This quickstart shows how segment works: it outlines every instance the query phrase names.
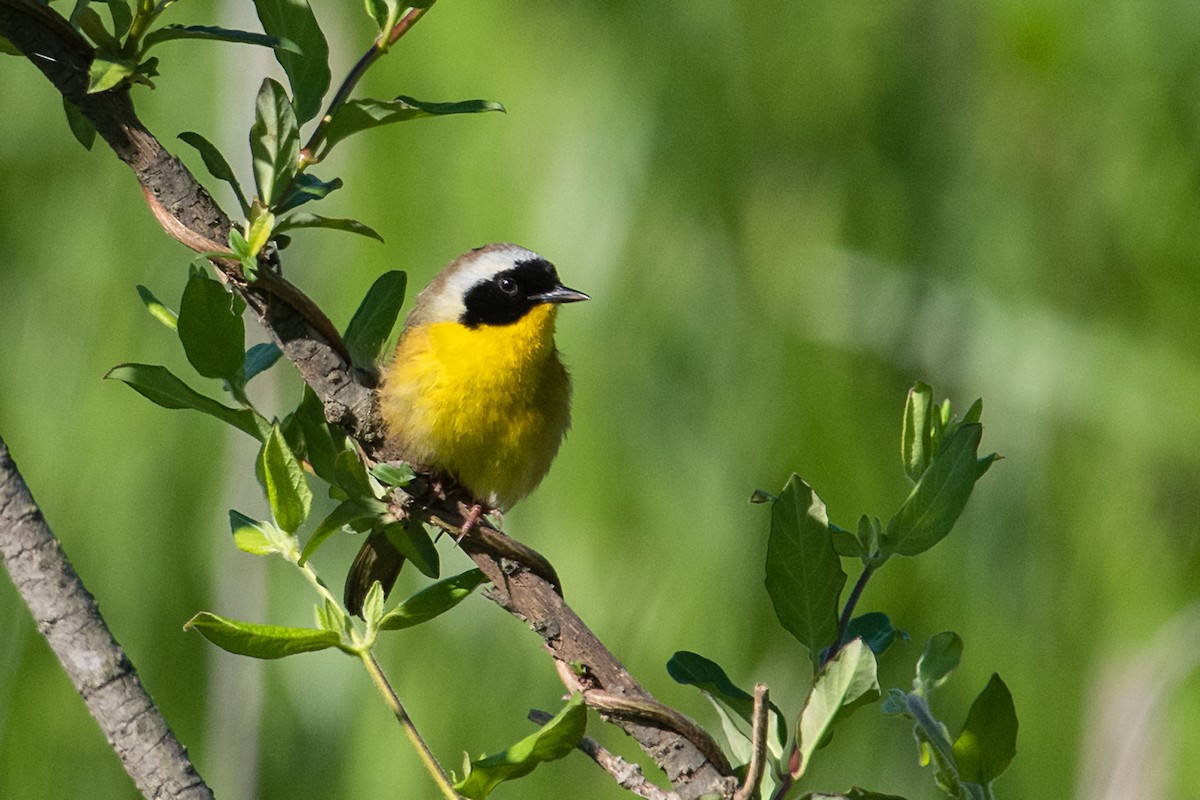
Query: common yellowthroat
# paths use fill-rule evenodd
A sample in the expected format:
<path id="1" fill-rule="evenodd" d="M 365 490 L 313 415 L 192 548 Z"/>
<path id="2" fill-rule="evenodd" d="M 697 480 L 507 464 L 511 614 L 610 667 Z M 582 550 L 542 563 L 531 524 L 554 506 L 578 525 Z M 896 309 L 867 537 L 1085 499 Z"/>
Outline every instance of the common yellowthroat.
<path id="1" fill-rule="evenodd" d="M 468 491 L 481 506 L 504 511 L 534 490 L 548 471 L 569 426 L 570 379 L 554 343 L 554 330 L 558 304 L 590 299 L 586 294 L 563 286 L 553 265 L 534 252 L 512 244 L 490 244 L 462 255 L 445 267 L 419 295 L 407 318 L 391 361 L 384 367 L 379 402 L 386 429 L 387 451 L 418 469 L 451 478 Z M 366 593 L 376 579 L 389 592 L 405 560 L 385 534 L 377 530 L 362 546 L 346 579 L 345 600 L 350 612 L 360 614 Z"/>

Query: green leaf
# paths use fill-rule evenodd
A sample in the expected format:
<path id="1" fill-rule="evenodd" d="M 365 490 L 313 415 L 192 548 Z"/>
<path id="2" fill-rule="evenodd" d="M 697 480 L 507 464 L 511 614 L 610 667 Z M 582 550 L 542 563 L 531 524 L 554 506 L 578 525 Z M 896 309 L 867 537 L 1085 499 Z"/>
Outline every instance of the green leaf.
<path id="1" fill-rule="evenodd" d="M 440 557 L 428 533 L 420 522 L 410 519 L 385 525 L 384 530 L 392 544 L 426 576 L 435 579 L 440 576 Z"/>
<path id="2" fill-rule="evenodd" d="M 881 655 L 898 637 L 907 641 L 908 633 L 902 630 L 895 628 L 887 614 L 880 612 L 869 612 L 852 619 L 847 626 L 844 638 L 848 640 L 860 637 L 876 655 Z"/>
<path id="3" fill-rule="evenodd" d="M 846 579 L 830 533 L 825 505 L 808 484 L 794 473 L 779 497 L 772 505 L 771 530 L 767 548 L 766 587 L 780 623 L 807 648 L 815 666 L 818 662 L 820 651 L 838 638 L 838 600 Z"/>
<path id="4" fill-rule="evenodd" d="M 792 774 L 793 778 L 799 778 L 807 770 L 813 753 L 824 743 L 831 728 L 838 721 L 845 718 L 857 708 L 881 697 L 877 678 L 875 657 L 861 639 L 855 639 L 841 649 L 835 657 L 828 662 L 816 678 L 796 727 L 798 755 Z"/>
<path id="5" fill-rule="evenodd" d="M 532 771 L 538 764 L 563 758 L 577 746 L 586 731 L 586 711 L 581 694 L 576 693 L 559 713 L 536 732 L 500 753 L 469 763 L 465 777 L 454 786 L 456 790 L 471 800 L 483 800 L 502 782 L 521 777 Z"/>
<path id="6" fill-rule="evenodd" d="M 809 793 L 802 796 L 799 800 L 905 800 L 905 798 L 896 795 L 886 794 L 865 790 L 858 787 L 854 787 L 844 794 Z"/>
<path id="7" fill-rule="evenodd" d="M 295 418 L 303 434 L 305 445 L 306 458 L 317 476 L 332 484 L 337 485 L 337 475 L 334 464 L 335 460 L 339 453 L 344 452 L 345 436 L 340 429 L 332 429 L 326 421 L 322 403 L 309 386 L 306 385 L 301 403 L 296 412 Z"/>
<path id="8" fill-rule="evenodd" d="M 232 169 L 225 158 L 215 146 L 200 134 L 189 131 L 179 134 L 178 138 L 196 149 L 199 153 L 206 168 L 213 177 L 225 182 L 232 188 L 239 203 L 244 213 L 249 213 L 250 206 Z"/>
<path id="9" fill-rule="evenodd" d="M 221 283 L 198 272 L 190 276 L 180 304 L 177 331 L 189 361 L 201 376 L 224 379 L 235 385 L 240 380 L 245 356 L 244 349 L 245 328 L 242 317 L 234 312 L 232 295 Z"/>
<path id="10" fill-rule="evenodd" d="M 85 6 L 81 8 L 77 6 L 72 21 L 97 45 L 109 54 L 118 54 L 121 50 L 121 45 L 118 39 L 107 31 L 98 12 L 89 6 Z M 89 88 L 89 92 L 101 90 Z M 103 54 L 97 53 L 97 60 Z"/>
<path id="11" fill-rule="evenodd" d="M 173 331 L 177 330 L 178 315 L 158 300 L 148 288 L 140 284 L 135 286 L 140 298 L 148 311 L 154 318 Z"/>
<path id="12" fill-rule="evenodd" d="M 370 498 L 374 500 L 375 496 L 364 465 L 357 453 L 349 450 L 343 450 L 335 455 L 333 465 L 334 479 L 333 484 L 343 490 L 349 497 Z"/>
<path id="13" fill-rule="evenodd" d="M 331 535 L 344 527 L 360 521 L 377 519 L 387 510 L 385 504 L 376 502 L 373 506 L 370 501 L 359 498 L 354 498 L 342 502 L 320 523 L 305 545 L 300 558 L 300 565 L 304 564 L 321 544 Z"/>
<path id="14" fill-rule="evenodd" d="M 945 681 L 949 674 L 959 666 L 963 650 L 963 640 L 954 631 L 946 631 L 935 635 L 929 639 L 923 652 L 917 663 L 914 690 L 919 694 L 925 694 L 929 689 L 938 687 Z"/>
<path id="15" fill-rule="evenodd" d="M 257 206 L 252 206 L 250 223 L 246 236 L 247 246 L 250 255 L 257 257 L 269 240 L 274 229 L 276 216 L 269 211 L 263 210 Z"/>
<path id="16" fill-rule="evenodd" d="M 0 54 L 5 54 L 15 56 L 23 56 L 22 51 L 4 37 L 0 36 Z"/>
<path id="17" fill-rule="evenodd" d="M 137 67 L 136 61 L 122 59 L 116 59 L 97 53 L 89 68 L 89 82 L 87 90 L 89 94 L 101 92 L 114 88 L 133 75 Z"/>
<path id="18" fill-rule="evenodd" d="M 976 481 L 980 476 L 977 453 L 982 435 L 982 426 L 975 423 L 962 425 L 939 447 L 933 459 L 897 514 L 888 524 L 883 543 L 886 551 L 901 555 L 915 555 L 930 549 L 948 534 L 965 507 Z"/>
<path id="19" fill-rule="evenodd" d="M 279 426 L 274 425 L 259 454 L 259 469 L 275 521 L 284 531 L 294 534 L 307 517 L 311 507 L 312 495 L 299 462 L 286 442 Z"/>
<path id="20" fill-rule="evenodd" d="M 319 114 L 322 99 L 330 85 L 329 54 L 328 45 L 307 0 L 255 0 L 255 7 L 266 34 L 296 43 L 300 52 L 275 49 L 275 57 L 287 75 L 293 93 L 296 118 L 301 125 Z"/>
<path id="21" fill-rule="evenodd" d="M 269 555 L 278 552 L 277 548 L 264 524 L 234 510 L 230 510 L 229 514 L 231 530 L 237 547 L 244 552 L 254 555 Z"/>
<path id="22" fill-rule="evenodd" d="M 217 418 L 231 425 L 261 441 L 265 439 L 269 431 L 266 421 L 252 410 L 230 408 L 193 390 L 163 366 L 128 363 L 115 366 L 104 377 L 122 381 L 148 399 L 165 408 L 172 409 L 193 409 Z"/>
<path id="23" fill-rule="evenodd" d="M 70 130 L 79 143 L 90 151 L 95 139 L 96 131 L 90 120 L 85 117 L 75 104 L 71 102 L 64 96 L 62 100 L 64 109 Z"/>
<path id="24" fill-rule="evenodd" d="M 287 94 L 276 81 L 268 78 L 263 81 L 256 99 L 256 119 L 250 133 L 250 143 L 253 160 L 253 168 L 259 197 L 268 208 L 275 208 L 296 173 L 300 145 L 297 118 Z"/>
<path id="25" fill-rule="evenodd" d="M 357 220 L 341 218 L 331 218 L 304 212 L 297 212 L 286 217 L 274 228 L 277 234 L 291 229 L 308 228 L 321 228 L 345 231 L 373 238 L 381 242 L 384 241 L 381 235 L 373 229 Z"/>
<path id="26" fill-rule="evenodd" d="M 928 465 L 932 456 L 932 418 L 934 414 L 932 394 L 932 387 L 918 380 L 909 391 L 906 400 L 903 416 L 901 450 L 902 462 L 906 473 L 913 482 L 918 481 Z"/>
<path id="27" fill-rule="evenodd" d="M 410 466 L 405 463 L 395 464 L 382 462 L 375 465 L 370 471 L 371 475 L 383 484 L 390 487 L 405 486 L 413 480 L 415 474 Z"/>
<path id="28" fill-rule="evenodd" d="M 701 655 L 688 651 L 676 651 L 666 664 L 669 676 L 680 684 L 694 686 L 720 701 L 747 723 L 753 724 L 753 696 L 733 683 L 720 665 Z M 783 741 L 787 739 L 786 723 L 779 708 L 772 702 L 770 706 L 776 719 L 778 740 Z"/>
<path id="29" fill-rule="evenodd" d="M 294 188 L 287 196 L 280 200 L 276 209 L 277 213 L 282 214 L 308 202 L 322 199 L 332 192 L 342 187 L 343 181 L 338 178 L 325 182 L 309 173 L 300 173 L 296 178 Z"/>
<path id="30" fill-rule="evenodd" d="M 343 337 L 354 363 L 363 367 L 374 368 L 379 357 L 382 346 L 390 335 L 397 319 L 404 299 L 406 287 L 406 274 L 402 271 L 392 270 L 379 276 L 368 291 L 352 318 Z"/>
<path id="31" fill-rule="evenodd" d="M 829 527 L 835 551 L 840 556 L 854 558 L 859 558 L 863 556 L 864 552 L 858 537 L 854 534 L 830 522 Z"/>
<path id="32" fill-rule="evenodd" d="M 323 152 L 327 152 L 340 141 L 355 133 L 375 127 L 424 117 L 495 111 L 504 112 L 504 107 L 500 103 L 483 100 L 474 100 L 445 103 L 423 102 L 410 97 L 402 96 L 390 101 L 371 99 L 352 100 L 335 109 L 327 129 Z"/>
<path id="33" fill-rule="evenodd" d="M 113 27 L 115 35 L 118 39 L 124 37 L 129 30 L 132 20 L 132 12 L 126 0 L 106 0 L 113 22 Z"/>
<path id="34" fill-rule="evenodd" d="M 450 610 L 473 592 L 475 588 L 487 580 L 486 576 L 478 569 L 472 569 L 458 575 L 438 581 L 408 598 L 383 617 L 379 624 L 379 630 L 398 630 L 412 627 L 430 620 Z"/>
<path id="35" fill-rule="evenodd" d="M 274 659 L 305 652 L 313 652 L 335 647 L 341 648 L 341 637 L 334 631 L 258 624 L 228 619 L 208 612 L 200 612 L 184 624 L 184 630 L 195 629 L 212 643 L 231 653 L 263 659 Z"/>
<path id="36" fill-rule="evenodd" d="M 147 34 L 143 40 L 143 52 L 158 44 L 168 41 L 184 39 L 219 41 L 264 46 L 297 54 L 301 51 L 297 44 L 288 39 L 259 33 L 210 26 L 173 24 L 161 27 Z"/>
<path id="37" fill-rule="evenodd" d="M 1016 753 L 1018 722 L 1011 693 L 998 674 L 993 674 L 987 685 L 971 706 L 965 725 L 953 745 L 954 759 L 962 781 L 983 785 L 989 784 L 1005 771 Z"/>
<path id="38" fill-rule="evenodd" d="M 282 354 L 281 350 L 273 343 L 260 343 L 253 346 L 246 351 L 243 367 L 241 382 L 244 384 L 271 367 L 278 361 Z"/>

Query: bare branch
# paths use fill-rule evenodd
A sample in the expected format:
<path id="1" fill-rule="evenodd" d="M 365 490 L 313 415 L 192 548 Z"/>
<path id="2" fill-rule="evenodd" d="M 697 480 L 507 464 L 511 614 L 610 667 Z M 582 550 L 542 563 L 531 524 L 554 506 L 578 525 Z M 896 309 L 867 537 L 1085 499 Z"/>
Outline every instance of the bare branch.
<path id="1" fill-rule="evenodd" d="M 767 737 L 767 727 L 769 715 L 769 691 L 766 684 L 757 683 L 754 690 L 754 701 L 752 721 L 752 747 L 751 758 L 743 784 L 733 796 L 733 800 L 751 800 L 756 795 L 763 777 L 766 761 Z"/>
<path id="2" fill-rule="evenodd" d="M 46 522 L 11 457 L 5 442 L 0 438 L 0 558 L 43 635 L 143 797 L 159 800 L 212 800 L 212 795 L 141 683 L 133 665 L 111 635 L 92 596 L 83 585 Z"/>

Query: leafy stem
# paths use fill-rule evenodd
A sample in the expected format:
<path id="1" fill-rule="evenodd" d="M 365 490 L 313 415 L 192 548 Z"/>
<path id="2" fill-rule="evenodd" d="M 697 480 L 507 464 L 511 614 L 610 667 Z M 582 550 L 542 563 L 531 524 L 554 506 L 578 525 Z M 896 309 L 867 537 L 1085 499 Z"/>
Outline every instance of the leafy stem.
<path id="1" fill-rule="evenodd" d="M 299 154 L 297 175 L 309 166 L 322 160 L 324 154 L 318 152 L 324 141 L 328 127 L 336 110 L 344 104 L 366 72 L 376 61 L 388 52 L 390 48 L 415 25 L 434 3 L 430 2 L 427 6 L 413 8 L 398 21 L 386 35 L 380 33 L 369 48 L 350 70 L 336 92 L 320 122 Z"/>
<path id="2" fill-rule="evenodd" d="M 463 800 L 441 767 L 409 716 L 395 691 L 384 674 L 373 654 L 368 648 L 359 649 L 359 655 L 373 681 L 417 752 L 423 764 L 434 780 L 442 794 L 448 800 Z"/>

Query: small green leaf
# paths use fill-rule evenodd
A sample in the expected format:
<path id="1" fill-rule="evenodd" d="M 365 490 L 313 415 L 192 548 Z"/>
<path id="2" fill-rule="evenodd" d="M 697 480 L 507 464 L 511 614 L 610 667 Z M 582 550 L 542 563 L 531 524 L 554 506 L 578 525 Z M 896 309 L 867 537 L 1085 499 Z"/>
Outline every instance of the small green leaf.
<path id="1" fill-rule="evenodd" d="M 284 438 L 279 426 L 274 425 L 259 454 L 259 470 L 275 521 L 284 531 L 294 534 L 307 517 L 311 508 L 312 496 L 302 469 Z"/>
<path id="2" fill-rule="evenodd" d="M 982 785 L 990 784 L 1005 771 L 1016 753 L 1018 722 L 1011 693 L 998 674 L 993 674 L 987 685 L 973 703 L 963 728 L 953 745 L 954 759 L 962 781 Z"/>
<path id="3" fill-rule="evenodd" d="M 430 620 L 448 611 L 472 593 L 474 589 L 487 580 L 485 575 L 479 569 L 472 569 L 457 575 L 437 582 L 411 596 L 382 618 L 379 624 L 379 630 L 398 630 L 412 627 Z"/>
<path id="4" fill-rule="evenodd" d="M 428 533 L 420 522 L 410 519 L 385 525 L 384 530 L 388 538 L 398 551 L 414 564 L 420 572 L 428 577 L 436 579 L 440 573 L 440 557 Z"/>
<path id="5" fill-rule="evenodd" d="M 106 0 L 113 22 L 113 27 L 115 35 L 118 39 L 123 38 L 129 30 L 132 20 L 132 12 L 126 0 Z"/>
<path id="6" fill-rule="evenodd" d="M 206 168 L 213 177 L 225 182 L 232 188 L 239 203 L 244 213 L 248 214 L 250 206 L 232 169 L 225 158 L 215 146 L 201 135 L 190 131 L 180 133 L 178 138 L 190 145 L 198 151 Z"/>
<path id="7" fill-rule="evenodd" d="M 243 365 L 241 382 L 244 384 L 271 367 L 278 361 L 282 354 L 281 350 L 273 343 L 260 343 L 251 347 L 246 353 Z"/>
<path id="8" fill-rule="evenodd" d="M 376 501 L 372 502 L 363 498 L 354 498 L 342 502 L 322 521 L 311 535 L 302 552 L 299 563 L 303 565 L 323 542 L 331 535 L 342 528 L 361 521 L 378 519 L 387 510 L 385 505 Z"/>
<path id="9" fill-rule="evenodd" d="M 777 496 L 760 488 L 754 490 L 749 500 L 750 503 L 755 504 L 763 504 L 772 503 L 778 499 Z"/>
<path id="10" fill-rule="evenodd" d="M 308 202 L 322 199 L 332 192 L 342 187 L 343 181 L 338 177 L 326 183 L 308 172 L 296 176 L 294 188 L 288 195 L 280 200 L 276 209 L 277 213 L 282 214 Z"/>
<path id="11" fill-rule="evenodd" d="M 174 331 L 177 330 L 178 315 L 159 301 L 146 287 L 139 284 L 136 289 L 143 303 L 150 314 L 165 326 Z"/>
<path id="12" fill-rule="evenodd" d="M 195 629 L 212 643 L 231 653 L 263 659 L 274 659 L 305 652 L 313 652 L 335 647 L 342 648 L 340 636 L 334 631 L 258 624 L 228 619 L 208 612 L 200 612 L 183 625 L 185 630 Z"/>
<path id="13" fill-rule="evenodd" d="M 283 193 L 296 175 L 298 157 L 300 148 L 298 122 L 290 100 L 282 87 L 272 79 L 268 78 L 263 81 L 256 99 L 256 119 L 250 133 L 250 141 L 254 172 L 259 197 L 269 208 L 275 208 Z"/>
<path id="14" fill-rule="evenodd" d="M 536 732 L 500 753 L 471 762 L 464 778 L 453 787 L 464 796 L 473 800 L 484 800 L 501 782 L 525 776 L 539 764 L 563 758 L 577 746 L 586 730 L 586 711 L 581 694 L 576 693 L 560 712 Z"/>
<path id="15" fill-rule="evenodd" d="M 232 294 L 220 283 L 200 273 L 193 273 L 189 278 L 180 305 L 177 332 L 189 361 L 201 376 L 224 379 L 234 384 L 241 378 L 244 359 L 244 323 L 240 315 L 234 314 Z"/>
<path id="16" fill-rule="evenodd" d="M 255 555 L 269 555 L 277 552 L 277 548 L 272 541 L 264 524 L 234 510 L 230 510 L 229 515 L 231 528 L 236 546 L 242 551 Z"/>
<path id="17" fill-rule="evenodd" d="M 375 498 L 374 492 L 367 474 L 365 466 L 356 452 L 347 450 L 336 453 L 333 464 L 334 478 L 333 484 L 342 489 L 350 498 Z"/>
<path id="18" fill-rule="evenodd" d="M 68 100 L 64 96 L 62 102 L 70 130 L 80 144 L 90 151 L 95 139 L 96 131 L 90 120 L 85 117 L 75 104 Z"/>
<path id="19" fill-rule="evenodd" d="M 931 438 L 933 409 L 932 387 L 918 380 L 908 393 L 903 414 L 901 452 L 903 466 L 909 478 L 913 481 L 918 481 L 928 465 L 932 456 L 932 442 Z"/>
<path id="20" fill-rule="evenodd" d="M 365 597 L 362 610 L 362 616 L 369 630 L 377 630 L 384 611 L 384 592 L 381 584 L 377 579 L 372 584 Z"/>
<path id="21" fill-rule="evenodd" d="M 322 403 L 309 386 L 306 385 L 301 403 L 296 412 L 295 418 L 301 429 L 305 443 L 306 458 L 317 476 L 332 484 L 337 484 L 337 477 L 334 466 L 335 459 L 339 453 L 344 452 L 345 437 L 341 430 L 331 428 L 326 421 Z"/>
<path id="22" fill-rule="evenodd" d="M 820 651 L 838 638 L 838 600 L 846 579 L 830 533 L 825 505 L 808 484 L 794 473 L 776 502 L 772 505 L 771 530 L 767 548 L 766 587 L 780 623 L 807 648 L 815 666 L 818 662 Z"/>
<path id="23" fill-rule="evenodd" d="M 379 276 L 368 291 L 347 327 L 343 338 L 351 354 L 353 362 L 360 366 L 374 368 L 383 344 L 391 334 L 404 299 L 406 287 L 406 274 L 402 271 L 389 271 Z"/>
<path id="24" fill-rule="evenodd" d="M 881 654 L 898 638 L 908 640 L 908 634 L 903 630 L 895 628 L 887 614 L 880 612 L 869 612 L 852 619 L 847 626 L 844 638 L 848 640 L 860 637 L 877 656 Z"/>
<path id="25" fill-rule="evenodd" d="M 148 399 L 165 408 L 172 409 L 193 409 L 217 418 L 262 441 L 266 438 L 269 428 L 265 420 L 252 410 L 230 408 L 193 390 L 161 365 L 120 364 L 106 373 L 105 378 L 122 381 Z"/>
<path id="26" fill-rule="evenodd" d="M 171 24 L 161 27 L 147 34 L 143 40 L 143 52 L 163 42 L 183 39 L 220 41 L 263 46 L 296 54 L 300 53 L 299 46 L 290 40 L 265 34 L 211 26 Z"/>
<path id="27" fill-rule="evenodd" d="M 366 12 L 372 17 L 381 33 L 388 32 L 397 22 L 404 7 L 398 0 L 365 0 Z"/>
<path id="28" fill-rule="evenodd" d="M 836 722 L 848 716 L 857 708 L 881 697 L 877 679 L 875 658 L 868 647 L 858 638 L 843 647 L 825 666 L 817 676 L 797 723 L 796 736 L 798 755 L 792 774 L 793 778 L 799 778 L 807 770 L 813 753 L 826 741 L 829 731 Z"/>
<path id="29" fill-rule="evenodd" d="M 7 39 L 3 37 L 0 37 L 0 53 L 15 56 L 23 56 L 21 50 L 14 45 Z"/>
<path id="30" fill-rule="evenodd" d="M 87 90 L 89 94 L 102 92 L 113 88 L 134 74 L 137 67 L 136 61 L 122 59 L 113 59 L 98 53 L 94 58 L 89 68 L 89 84 Z"/>
<path id="31" fill-rule="evenodd" d="M 865 790 L 858 787 L 854 787 L 844 794 L 809 793 L 802 796 L 799 800 L 905 800 L 905 798 L 896 795 L 886 794 Z"/>
<path id="32" fill-rule="evenodd" d="M 858 558 L 863 555 L 863 549 L 858 538 L 851 532 L 829 522 L 829 527 L 834 548 L 838 555 L 843 557 Z"/>
<path id="33" fill-rule="evenodd" d="M 908 702 L 908 696 L 903 690 L 896 688 L 891 688 L 885 695 L 881 704 L 881 712 L 888 716 L 896 716 L 909 715 Z"/>
<path id="34" fill-rule="evenodd" d="M 948 534 L 964 509 L 976 481 L 980 477 L 977 454 L 982 434 L 982 426 L 976 423 L 961 425 L 938 449 L 933 459 L 897 514 L 888 524 L 883 543 L 886 551 L 901 555 L 915 555 L 930 549 Z"/>
<path id="35" fill-rule="evenodd" d="M 276 234 L 289 230 L 303 228 L 321 228 L 345 231 L 373 238 L 381 242 L 384 241 L 381 235 L 373 229 L 357 220 L 340 218 L 330 218 L 304 212 L 296 212 L 284 218 L 275 228 Z"/>
<path id="36" fill-rule="evenodd" d="M 403 462 L 396 464 L 382 462 L 375 465 L 371 470 L 371 475 L 385 485 L 390 487 L 405 486 L 413 480 L 415 474 L 410 466 Z"/>
<path id="37" fill-rule="evenodd" d="M 293 93 L 296 118 L 301 125 L 319 114 L 322 99 L 330 84 L 329 53 L 327 42 L 307 0 L 255 0 L 255 6 L 264 30 L 269 35 L 296 43 L 300 49 L 296 52 L 279 49 L 274 50 L 275 57 L 287 75 Z"/>
<path id="38" fill-rule="evenodd" d="M 919 694 L 925 694 L 930 689 L 938 687 L 945 681 L 949 674 L 959 666 L 963 651 L 963 641 L 954 631 L 946 631 L 935 635 L 929 639 L 916 667 L 916 678 L 914 682 L 914 690 Z"/>
<path id="39" fill-rule="evenodd" d="M 257 256 L 270 239 L 275 225 L 275 215 L 268 211 L 264 210 L 254 214 L 256 207 L 252 207 L 252 218 L 246 238 L 250 255 Z"/>
<path id="40" fill-rule="evenodd" d="M 504 107 L 500 103 L 483 100 L 474 100 L 446 103 L 437 103 L 420 101 L 410 97 L 402 96 L 390 101 L 371 99 L 352 100 L 335 109 L 327 129 L 323 153 L 327 152 L 340 141 L 355 133 L 374 127 L 425 117 L 457 114 L 495 111 L 504 112 Z"/>
<path id="41" fill-rule="evenodd" d="M 111 55 L 121 52 L 121 45 L 118 39 L 108 32 L 99 13 L 89 6 L 85 6 L 81 8 L 77 6 L 72 21 L 97 45 Z M 89 92 L 101 90 L 89 88 Z M 99 52 L 96 57 L 101 58 Z"/>
<path id="42" fill-rule="evenodd" d="M 753 724 L 753 696 L 733 683 L 720 665 L 701 655 L 688 651 L 676 651 L 666 664 L 669 676 L 680 684 L 694 686 L 720 701 L 747 723 Z M 779 708 L 772 702 L 770 706 L 776 718 L 778 739 L 784 742 L 787 738 L 786 723 Z"/>

